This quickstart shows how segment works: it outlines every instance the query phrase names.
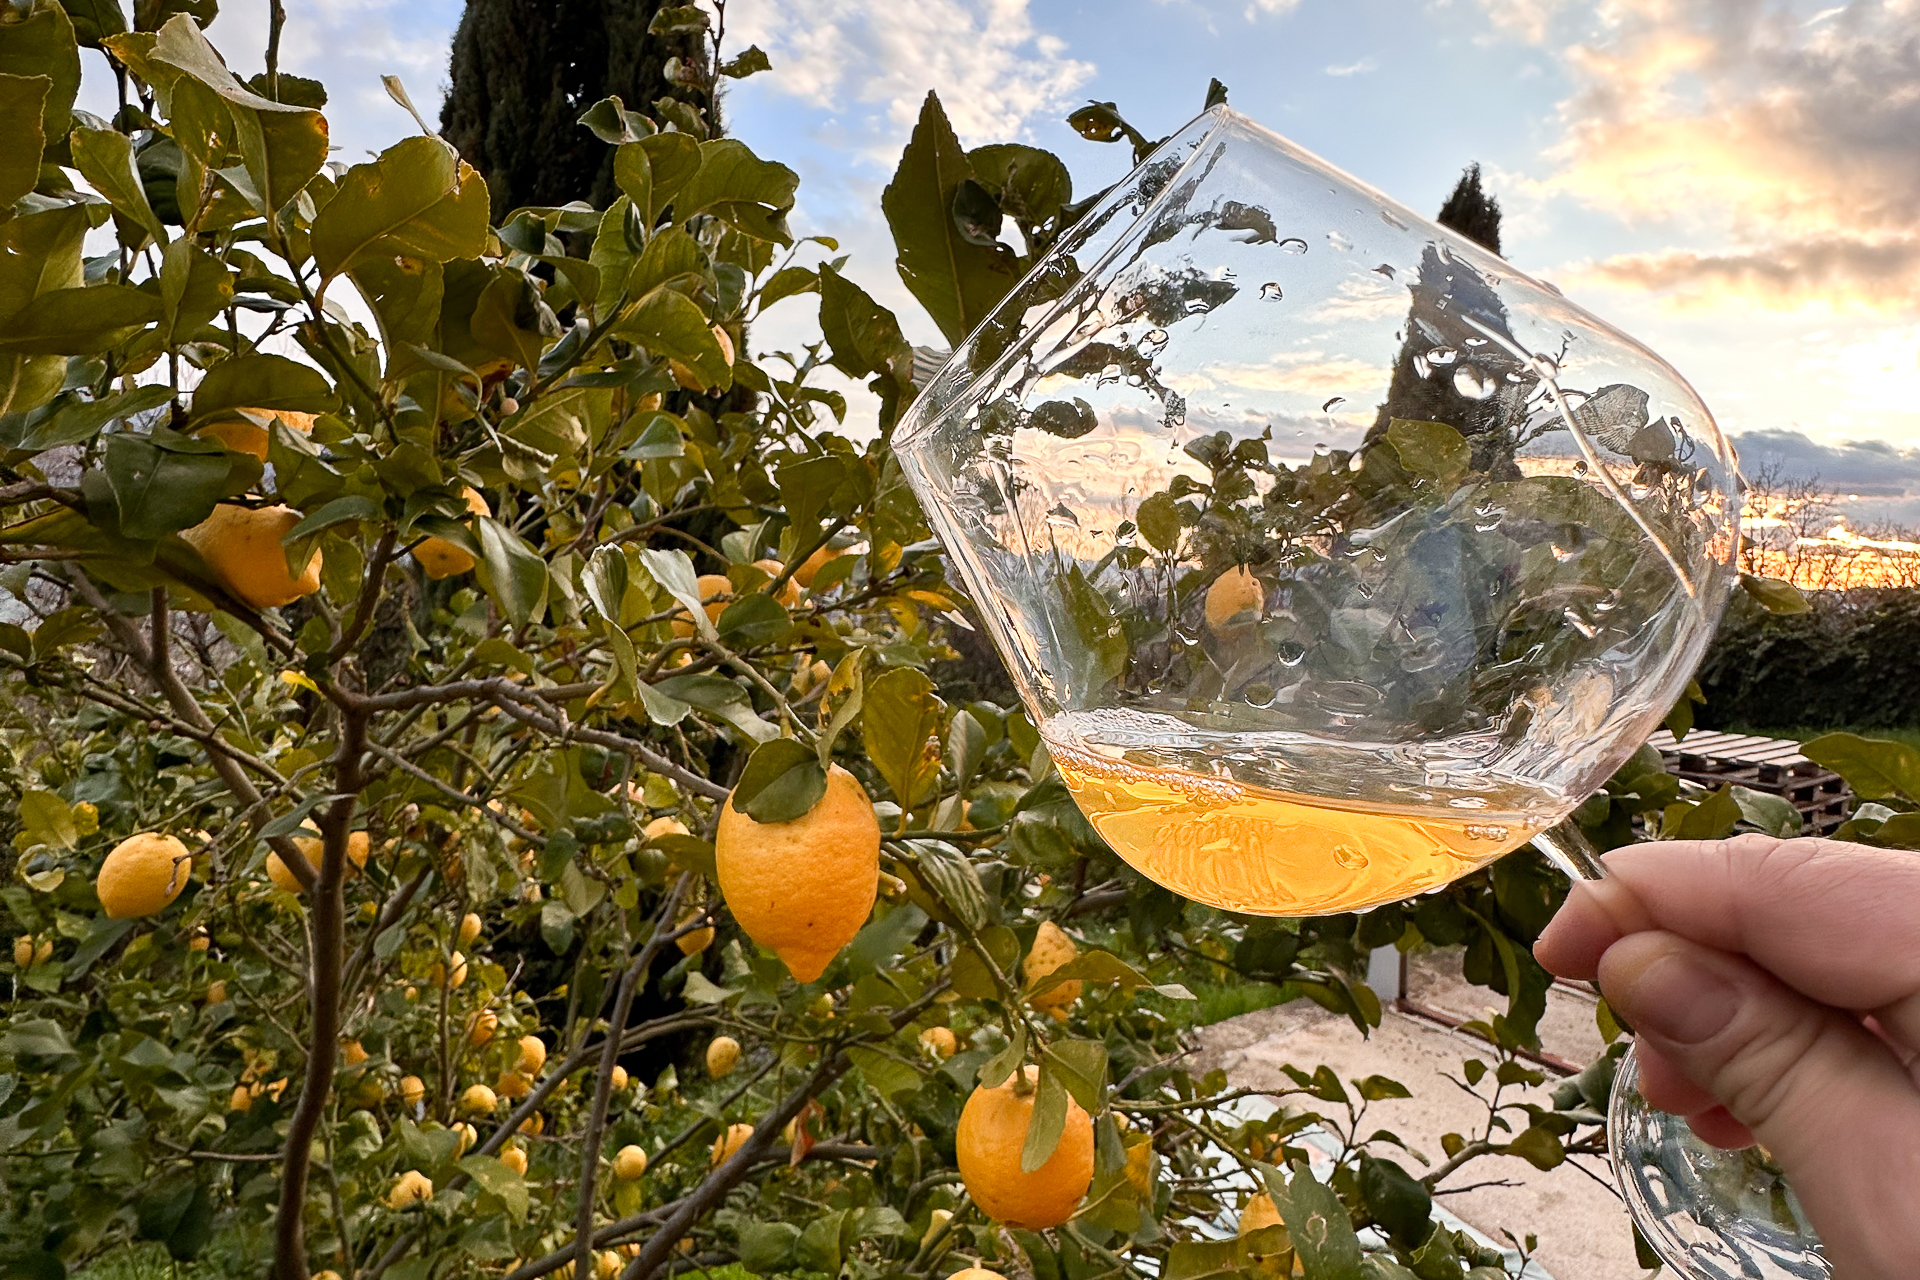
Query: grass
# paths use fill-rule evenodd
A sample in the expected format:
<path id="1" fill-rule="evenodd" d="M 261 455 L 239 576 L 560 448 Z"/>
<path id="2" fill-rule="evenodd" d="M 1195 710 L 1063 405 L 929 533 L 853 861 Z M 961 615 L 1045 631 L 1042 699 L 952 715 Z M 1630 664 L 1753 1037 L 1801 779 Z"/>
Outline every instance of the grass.
<path id="1" fill-rule="evenodd" d="M 138 1244 L 119 1249 L 80 1272 L 76 1273 L 75 1280 L 173 1280 L 193 1275 L 197 1269 L 190 1264 L 176 1268 L 160 1244 Z"/>

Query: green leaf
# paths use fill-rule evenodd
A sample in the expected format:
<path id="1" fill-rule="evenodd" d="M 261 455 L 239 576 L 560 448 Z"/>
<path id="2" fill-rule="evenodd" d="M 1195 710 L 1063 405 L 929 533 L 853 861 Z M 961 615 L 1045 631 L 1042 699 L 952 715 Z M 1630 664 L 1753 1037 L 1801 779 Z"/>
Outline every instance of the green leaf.
<path id="1" fill-rule="evenodd" d="M 1045 1065 L 1059 1076 L 1069 1095 L 1089 1114 L 1096 1114 L 1103 1108 L 1107 1071 L 1107 1049 L 1104 1042 L 1087 1040 L 1058 1040 L 1047 1046 L 1042 1055 Z"/>
<path id="2" fill-rule="evenodd" d="M 278 213 L 317 174 L 328 153 L 327 123 L 317 110 L 275 102 L 251 91 L 234 78 L 191 18 L 178 12 L 159 29 L 151 54 L 157 61 L 176 67 L 213 91 L 228 107 L 247 174 L 256 193 L 266 202 L 262 213 Z"/>
<path id="3" fill-rule="evenodd" d="M 164 245 L 167 241 L 165 230 L 152 209 L 137 169 L 131 139 L 116 130 L 80 128 L 71 134 L 72 153 L 77 167 L 92 188 L 107 199 L 118 214 L 146 232 L 155 244 Z"/>
<path id="4" fill-rule="evenodd" d="M 139 1200 L 136 1209 L 136 1233 L 138 1238 L 163 1243 L 170 1257 L 177 1261 L 192 1261 L 211 1240 L 214 1214 L 213 1200 L 203 1183 L 190 1179 L 164 1179 Z"/>
<path id="5" fill-rule="evenodd" d="M 1409 1247 L 1416 1247 L 1424 1240 L 1432 1214 L 1432 1197 L 1430 1191 L 1395 1162 L 1362 1154 L 1360 1163 L 1359 1180 L 1361 1195 L 1374 1222 L 1396 1241 Z M 1408 1096 L 1403 1089 L 1399 1096 Z"/>
<path id="6" fill-rule="evenodd" d="M 789 1271 L 801 1234 L 800 1228 L 791 1223 L 778 1221 L 770 1222 L 750 1221 L 742 1224 L 738 1231 L 740 1263 L 746 1270 L 759 1275 L 771 1275 Z"/>
<path id="7" fill-rule="evenodd" d="M 1266 1173 L 1267 1188 L 1286 1225 L 1305 1274 L 1315 1280 L 1361 1280 L 1361 1250 L 1347 1210 L 1331 1189 L 1316 1180 L 1304 1160 L 1293 1163 L 1290 1179 L 1283 1181 L 1276 1170 Z"/>
<path id="8" fill-rule="evenodd" d="M 81 83 L 81 68 L 74 24 L 57 0 L 33 0 L 25 4 L 15 0 L 0 27 L 0 75 L 21 78 L 47 77 L 48 84 L 37 111 L 43 145 L 66 138 L 70 128 L 70 113 Z M 11 127 L 20 116 L 0 116 Z"/>
<path id="9" fill-rule="evenodd" d="M 701 164 L 700 144 L 686 133 L 659 133 L 642 139 L 639 145 L 644 149 L 648 160 L 651 179 L 650 203 L 641 207 L 648 229 L 655 225 L 664 209 L 673 202 L 676 195 L 696 174 Z"/>
<path id="10" fill-rule="evenodd" d="M 125 14 L 118 0 L 60 0 L 72 22 L 78 42 L 84 47 L 99 48 L 104 37 L 125 33 L 128 29 Z"/>
<path id="11" fill-rule="evenodd" d="M 1025 224 L 1037 226 L 1052 221 L 1072 199 L 1071 177 L 1065 165 L 1049 151 L 1020 144 L 991 144 L 968 152 L 968 162 L 977 180 L 995 197 L 1004 213 Z"/>
<path id="12" fill-rule="evenodd" d="M 505 615 L 517 626 L 527 624 L 544 606 L 548 588 L 548 568 L 546 563 L 523 539 L 494 517 L 483 516 L 476 519 L 481 556 L 477 566 L 481 582 Z"/>
<path id="13" fill-rule="evenodd" d="M 83 400 L 71 392 L 28 414 L 0 418 L 0 450 L 16 450 L 34 454 L 63 445 L 91 441 L 108 422 L 130 418 L 168 403 L 172 392 L 165 384 L 150 384 L 100 400 Z"/>
<path id="14" fill-rule="evenodd" d="M 627 109 L 619 96 L 613 95 L 596 102 L 579 119 L 578 123 L 593 132 L 600 140 L 616 146 L 635 141 L 657 132 L 657 126 L 644 115 Z"/>
<path id="15" fill-rule="evenodd" d="M 756 45 L 750 45 L 746 49 L 720 66 L 719 70 L 721 75 L 732 79 L 743 79 L 760 72 L 771 70 L 771 64 L 767 54 Z"/>
<path id="16" fill-rule="evenodd" d="M 700 166 L 674 199 L 675 219 L 682 223 L 699 213 L 710 213 L 732 222 L 736 216 L 733 206 L 747 204 L 762 206 L 776 214 L 782 214 L 793 207 L 799 177 L 785 165 L 760 159 L 743 143 L 733 138 L 722 138 L 700 144 Z M 734 224 L 751 235 L 750 227 Z"/>
<path id="17" fill-rule="evenodd" d="M 17 214 L 0 225 L 0 326 L 47 292 L 83 283 L 81 248 L 90 224 L 86 208 L 70 204 L 32 214 Z M 25 412 L 46 403 L 61 390 L 67 361 L 56 356 L 37 356 L 0 352 L 0 415 Z"/>
<path id="18" fill-rule="evenodd" d="M 938 735 L 945 713 L 945 703 L 934 694 L 932 682 L 919 670 L 904 667 L 892 669 L 867 682 L 862 715 L 862 731 L 867 754 L 904 810 L 925 802 L 937 782 L 941 761 Z"/>
<path id="19" fill-rule="evenodd" d="M 1405 469 L 1434 483 L 1441 497 L 1450 494 L 1471 467 L 1471 448 L 1458 429 L 1444 423 L 1396 418 L 1389 423 L 1388 437 Z"/>
<path id="20" fill-rule="evenodd" d="M 759 745 L 752 753 L 730 800 L 732 807 L 762 824 L 796 820 L 811 811 L 826 793 L 827 773 L 814 751 L 793 738 L 775 738 Z"/>
<path id="21" fill-rule="evenodd" d="M 515 1223 L 524 1222 L 529 1208 L 529 1191 L 523 1176 L 493 1156 L 472 1155 L 460 1161 L 458 1166 L 485 1192 L 498 1200 Z"/>
<path id="22" fill-rule="evenodd" d="M 886 375 L 902 388 L 912 386 L 912 351 L 894 314 L 873 300 L 868 294 L 829 265 L 822 264 L 818 276 L 822 335 L 828 340 L 832 365 L 850 377 L 861 378 L 875 373 Z"/>
<path id="23" fill-rule="evenodd" d="M 666 591 L 690 616 L 700 634 L 709 639 L 718 638 L 713 623 L 707 617 L 693 564 L 684 550 L 648 548 L 638 550 L 641 563 L 659 586 Z"/>
<path id="24" fill-rule="evenodd" d="M 1075 957 L 1032 985 L 1028 993 L 1030 997 L 1040 995 L 1068 981 L 1077 981 L 1116 985 L 1126 992 L 1153 985 L 1152 980 L 1108 950 L 1091 949 Z"/>
<path id="25" fill-rule="evenodd" d="M 1823 735 L 1802 744 L 1801 751 L 1807 758 L 1842 775 L 1859 799 L 1878 800 L 1893 797 L 1920 802 L 1920 749 L 1898 741 L 1866 738 L 1855 734 L 1842 732 Z"/>
<path id="26" fill-rule="evenodd" d="M 9 121 L 8 127 L 0 133 L 0 209 L 5 209 L 32 191 L 39 181 L 42 155 L 46 141 L 42 120 L 47 100 L 53 88 L 52 78 L 45 75 L 20 75 L 0 73 L 0 120 Z"/>
<path id="27" fill-rule="evenodd" d="M 101 353 L 125 340 L 131 333 L 162 318 L 162 303 L 155 294 L 120 283 L 57 289 L 37 296 L 29 307 L 0 322 L 0 355 L 11 353 L 26 355 L 85 355 Z"/>
<path id="28" fill-rule="evenodd" d="M 1071 705 L 1084 705 L 1126 670 L 1130 651 L 1125 632 L 1104 595 L 1089 582 L 1076 562 L 1061 581 L 1066 613 L 1059 640 L 1064 652 L 1059 655 L 1067 666 L 1060 695 Z"/>
<path id="29" fill-rule="evenodd" d="M 965 154 L 935 94 L 929 93 L 894 177 L 882 195 L 882 207 L 895 240 L 900 277 L 952 345 L 957 345 L 977 326 L 1016 282 L 1017 264 L 1010 248 L 968 243 L 951 215 L 958 187 L 972 176 Z"/>
<path id="30" fill-rule="evenodd" d="M 79 841 L 79 834 L 71 808 L 63 798 L 50 791 L 34 789 L 23 792 L 19 801 L 18 812 L 21 826 L 30 844 L 56 849 L 73 849 Z"/>
<path id="31" fill-rule="evenodd" d="M 1560 1138 L 1550 1131 L 1537 1127 L 1529 1127 L 1507 1144 L 1504 1149 L 1505 1153 L 1522 1157 L 1535 1167 L 1543 1171 L 1554 1169 L 1565 1160 L 1564 1146 Z"/>
<path id="32" fill-rule="evenodd" d="M 918 855 L 917 875 L 929 888 L 938 893 L 954 920 L 962 927 L 979 932 L 988 918 L 989 903 L 977 870 L 970 860 L 952 851 L 949 847 L 929 841 L 917 841 L 912 844 Z"/>
<path id="33" fill-rule="evenodd" d="M 1040 1169 L 1054 1153 L 1064 1129 L 1067 1112 L 1068 1096 L 1064 1085 L 1055 1073 L 1043 1065 L 1040 1071 L 1034 1104 L 1021 1154 L 1021 1171 L 1029 1175 Z"/>
<path id="34" fill-rule="evenodd" d="M 740 990 L 718 986 L 697 969 L 689 970 L 682 992 L 683 996 L 689 1003 L 719 1005 L 741 994 Z"/>
<path id="35" fill-rule="evenodd" d="M 630 296 L 643 297 L 657 287 L 668 285 L 684 293 L 696 290 L 711 270 L 706 254 L 694 238 L 679 227 L 669 227 L 654 235 L 633 265 L 625 284 Z"/>
<path id="36" fill-rule="evenodd" d="M 312 251 L 324 278 L 331 278 L 374 255 L 418 257 L 437 262 L 458 258 L 477 258 L 485 251 L 488 234 L 488 197 L 485 181 L 440 138 L 410 137 L 384 151 L 372 162 L 355 166 L 341 179 L 338 191 L 313 220 Z"/>
<path id="37" fill-rule="evenodd" d="M 792 633 L 793 626 L 787 610 L 771 596 L 758 592 L 741 597 L 726 606 L 717 622 L 717 631 L 721 641 L 737 649 L 749 649 L 780 642 Z"/>
<path id="38" fill-rule="evenodd" d="M 323 373 L 313 367 L 279 355 L 258 353 L 234 357 L 214 364 L 193 392 L 191 415 L 195 422 L 239 408 L 322 414 L 338 408 L 338 399 Z"/>
<path id="39" fill-rule="evenodd" d="M 1715 792 L 1701 801 L 1686 812 L 1672 833 L 1672 839 L 1709 840 L 1724 838 L 1741 819 L 1742 814 L 1729 786 Z"/>
<path id="40" fill-rule="evenodd" d="M 1803 614 L 1809 612 L 1812 606 L 1803 593 L 1791 583 L 1778 579 L 1743 573 L 1740 578 L 1740 585 L 1747 595 L 1770 613 L 1781 615 Z"/>
<path id="41" fill-rule="evenodd" d="M 916 1093 L 923 1083 L 922 1075 L 917 1069 L 877 1049 L 864 1046 L 853 1046 L 846 1049 L 847 1056 L 866 1084 L 884 1097 L 890 1099 L 903 1099 Z"/>
<path id="42" fill-rule="evenodd" d="M 330 501 L 319 509 L 307 515 L 283 536 L 282 545 L 288 547 L 338 525 L 377 518 L 380 513 L 378 505 L 370 498 L 363 495 L 347 495 Z"/>
<path id="43" fill-rule="evenodd" d="M 1740 786 L 1733 786 L 1730 791 L 1743 819 L 1763 832 L 1782 838 L 1790 838 L 1800 834 L 1804 824 L 1802 815 L 1792 802 L 1782 796 L 1754 791 Z"/>
<path id="44" fill-rule="evenodd" d="M 656 356 L 677 359 L 690 368 L 706 386 L 725 389 L 732 385 L 732 371 L 702 309 L 683 293 L 662 287 L 648 294 L 618 328 L 619 335 L 642 344 Z"/>
<path id="45" fill-rule="evenodd" d="M 178 348 L 191 340 L 201 327 L 224 311 L 233 299 L 233 275 L 223 264 L 184 235 L 167 246 L 162 256 L 162 269 L 159 280 L 163 309 L 159 338 L 162 345 L 170 349 Z"/>
<path id="46" fill-rule="evenodd" d="M 1001 992 L 992 970 L 971 946 L 957 946 L 951 968 L 951 982 L 953 990 L 964 998 L 982 1000 L 999 998 Z M 1003 977 L 1011 978 L 1020 957 L 1019 938 L 1010 927 L 996 924 L 977 930 L 977 939 Z"/>
<path id="47" fill-rule="evenodd" d="M 118 434 L 108 437 L 104 454 L 104 469 L 114 502 L 120 536 L 132 539 L 150 539 L 197 525 L 211 514 L 218 501 L 229 493 L 229 482 L 239 455 L 228 453 L 217 441 L 192 439 L 157 427 L 149 436 Z"/>
<path id="48" fill-rule="evenodd" d="M 637 138 L 619 145 L 614 158 L 614 176 L 616 184 L 637 211 L 651 208 L 652 196 L 651 164 L 645 148 L 640 145 Z"/>

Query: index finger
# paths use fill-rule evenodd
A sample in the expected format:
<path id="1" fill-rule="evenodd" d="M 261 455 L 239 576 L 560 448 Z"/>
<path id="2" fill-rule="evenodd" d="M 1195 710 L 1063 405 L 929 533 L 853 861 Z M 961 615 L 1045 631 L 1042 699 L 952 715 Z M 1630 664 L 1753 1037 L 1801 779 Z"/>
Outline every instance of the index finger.
<path id="1" fill-rule="evenodd" d="M 1728 840 L 1655 842 L 1617 849 L 1604 856 L 1608 880 L 1578 883 L 1534 949 L 1542 964 L 1562 976 L 1591 979 L 1606 948 L 1629 933 L 1660 929 L 1718 950 L 1746 955 L 1788 985 L 1820 1003 L 1849 1010 L 1880 1010 L 1920 996 L 1920 855 L 1822 839 L 1789 840 L 1749 834 Z"/>

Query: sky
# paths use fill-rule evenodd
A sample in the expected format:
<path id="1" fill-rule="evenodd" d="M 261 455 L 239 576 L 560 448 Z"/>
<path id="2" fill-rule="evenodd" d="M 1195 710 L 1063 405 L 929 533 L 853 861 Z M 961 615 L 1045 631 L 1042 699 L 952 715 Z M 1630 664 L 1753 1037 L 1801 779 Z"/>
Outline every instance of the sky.
<path id="1" fill-rule="evenodd" d="M 1477 161 L 1504 209 L 1504 256 L 1654 348 L 1694 383 L 1751 468 L 1769 457 L 1863 499 L 1855 524 L 1883 514 L 1920 526 L 1920 0 L 1782 3 L 1765 0 L 729 0 L 727 49 L 761 45 L 774 69 L 731 86 L 723 106 L 729 132 L 802 174 L 795 230 L 838 237 L 849 274 L 897 312 L 916 343 L 938 338 L 898 281 L 878 200 L 927 89 L 937 90 L 965 144 L 1020 140 L 1053 149 L 1067 162 L 1082 195 L 1116 180 L 1129 166 L 1125 148 L 1087 143 L 1064 125 L 1065 114 L 1087 100 L 1111 101 L 1150 137 L 1170 134 L 1200 109 L 1211 76 L 1228 85 L 1232 106 L 1406 204 L 1434 212 L 1465 165 Z M 381 91 L 379 76 L 398 73 L 428 117 L 436 115 L 459 0 L 290 0 L 283 66 L 327 81 L 338 158 L 352 163 L 410 131 L 410 121 Z M 257 70 L 266 6 L 229 3 L 211 35 L 239 70 Z M 754 337 L 756 347 L 798 343 L 815 323 L 809 298 L 780 303 Z"/>

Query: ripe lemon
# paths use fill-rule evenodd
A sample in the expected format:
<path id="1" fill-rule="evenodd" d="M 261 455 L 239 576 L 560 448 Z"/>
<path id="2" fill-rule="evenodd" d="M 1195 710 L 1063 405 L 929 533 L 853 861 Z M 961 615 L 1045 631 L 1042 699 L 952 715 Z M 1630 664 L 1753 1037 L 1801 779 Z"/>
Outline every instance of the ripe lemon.
<path id="1" fill-rule="evenodd" d="M 610 1087 L 613 1092 L 621 1092 L 627 1088 L 629 1081 L 629 1075 L 623 1066 L 615 1065 L 610 1074 Z"/>
<path id="2" fill-rule="evenodd" d="M 457 934 L 456 945 L 461 948 L 472 945 L 478 938 L 482 928 L 481 918 L 475 913 L 470 912 L 463 916 Z"/>
<path id="3" fill-rule="evenodd" d="M 709 620 L 717 624 L 719 618 L 733 594 L 732 584 L 726 576 L 717 574 L 705 574 L 699 576 L 696 584 L 704 610 Z M 677 638 L 692 638 L 698 630 L 691 618 L 676 616 L 670 623 L 672 632 Z"/>
<path id="4" fill-rule="evenodd" d="M 502 1150 L 498 1157 L 501 1163 L 517 1174 L 524 1176 L 528 1166 L 528 1159 L 525 1151 L 515 1145 L 509 1145 Z"/>
<path id="5" fill-rule="evenodd" d="M 329 1269 L 318 1272 L 312 1274 L 311 1280 L 342 1280 L 338 1273 Z"/>
<path id="6" fill-rule="evenodd" d="M 453 1130 L 458 1136 L 458 1142 L 456 1152 L 456 1158 L 463 1156 L 469 1150 L 476 1146 L 479 1140 L 477 1131 L 472 1124 L 462 1122 L 453 1126 Z"/>
<path id="7" fill-rule="evenodd" d="M 974 1267 L 965 1269 L 950 1276 L 947 1280 L 1007 1280 L 1001 1274 L 982 1268 Z"/>
<path id="8" fill-rule="evenodd" d="M 702 952 L 714 942 L 715 931 L 711 924 L 679 935 L 675 940 L 675 944 L 682 954 L 689 956 Z M 681 919 L 678 926 L 686 926 L 704 913 L 697 909 Z"/>
<path id="9" fill-rule="evenodd" d="M 460 1110 L 470 1115 L 480 1115 L 492 1113 L 497 1107 L 498 1098 L 494 1090 L 482 1084 L 475 1084 L 467 1088 L 461 1095 L 459 1101 Z"/>
<path id="10" fill-rule="evenodd" d="M 462 953 L 456 950 L 450 954 L 447 963 L 435 962 L 431 967 L 429 976 L 435 986 L 446 986 L 452 989 L 457 989 L 464 984 L 468 975 L 468 964 Z"/>
<path id="11" fill-rule="evenodd" d="M 206 1005 L 212 1005 L 222 1003 L 227 999 L 227 993 L 226 986 L 223 980 L 216 980 L 207 987 L 205 999 Z"/>
<path id="12" fill-rule="evenodd" d="M 643 834 L 650 841 L 676 835 L 682 836 L 691 834 L 685 824 L 675 817 L 662 815 L 651 820 L 643 827 Z"/>
<path id="13" fill-rule="evenodd" d="M 204 929 L 199 929 L 187 944 L 190 951 L 199 952 L 206 952 L 210 946 L 210 938 Z"/>
<path id="14" fill-rule="evenodd" d="M 118 843 L 105 858 L 95 880 L 96 893 L 108 917 L 116 919 L 150 916 L 164 910 L 183 890 L 191 872 L 191 860 L 186 846 L 173 836 L 150 832 L 133 835 Z"/>
<path id="15" fill-rule="evenodd" d="M 277 853 L 269 853 L 266 865 L 269 877 L 276 886 L 288 892 L 297 894 L 304 891 L 303 887 Z M 370 854 L 370 841 L 367 832 L 357 831 L 349 834 L 347 849 L 348 860 L 354 868 L 364 868 Z M 295 837 L 294 845 L 317 875 L 323 855 L 323 841 L 310 837 Z"/>
<path id="16" fill-rule="evenodd" d="M 425 1097 L 425 1084 L 418 1076 L 408 1075 L 402 1078 L 399 1085 L 400 1096 L 407 1107 L 417 1106 Z"/>
<path id="17" fill-rule="evenodd" d="M 476 1047 L 483 1046 L 493 1038 L 498 1026 L 498 1015 L 490 1009 L 483 1009 L 475 1014 L 468 1031 L 469 1042 Z"/>
<path id="18" fill-rule="evenodd" d="M 754 1130 L 752 1125 L 737 1123 L 729 1126 L 724 1134 L 716 1137 L 710 1152 L 710 1164 L 716 1167 L 732 1157 L 753 1134 Z"/>
<path id="19" fill-rule="evenodd" d="M 518 1042 L 518 1054 L 515 1069 L 523 1075 L 534 1076 L 542 1069 L 547 1058 L 547 1049 L 544 1043 L 538 1036 L 527 1035 L 520 1038 Z"/>
<path id="20" fill-rule="evenodd" d="M 957 1038 L 950 1028 L 942 1026 L 935 1026 L 924 1029 L 918 1038 L 920 1044 L 937 1057 L 943 1059 L 951 1058 L 957 1050 L 958 1045 Z"/>
<path id="21" fill-rule="evenodd" d="M 629 1144 L 620 1149 L 613 1162 L 613 1170 L 616 1178 L 623 1181 L 634 1181 L 643 1176 L 648 1165 L 647 1153 L 641 1146 Z"/>
<path id="22" fill-rule="evenodd" d="M 1065 1122 L 1056 1150 L 1039 1169 L 1029 1174 L 1021 1170 L 1021 1154 L 1032 1118 L 1036 1093 L 1030 1089 L 1024 1096 L 1016 1092 L 1014 1076 L 993 1089 L 977 1087 L 966 1101 L 956 1132 L 955 1144 L 960 1172 L 971 1197 L 986 1215 L 1007 1226 L 1036 1230 L 1056 1226 L 1070 1219 L 1089 1187 L 1093 1171 L 1093 1136 L 1090 1116 L 1069 1097 Z M 1026 1065 L 1021 1071 L 1030 1085 L 1037 1080 L 1038 1068 Z"/>
<path id="23" fill-rule="evenodd" d="M 724 801 L 715 846 L 719 884 L 738 925 L 758 944 L 776 953 L 800 983 L 813 982 L 867 921 L 877 894 L 880 831 L 872 804 L 857 778 L 836 764 L 829 772 L 825 794 L 811 811 L 794 820 L 763 824 Z"/>
<path id="24" fill-rule="evenodd" d="M 735 1068 L 741 1055 L 741 1046 L 733 1037 L 723 1035 L 714 1038 L 709 1044 L 705 1052 L 705 1064 L 710 1076 L 717 1079 L 726 1076 Z"/>
<path id="25" fill-rule="evenodd" d="M 801 594 L 801 587 L 793 577 L 789 577 L 782 585 L 775 598 L 784 606 L 791 606 L 797 602 Z M 785 568 L 778 560 L 764 559 L 753 562 L 754 566 L 766 573 L 770 581 L 778 577 Z"/>
<path id="26" fill-rule="evenodd" d="M 524 1075 L 512 1070 L 508 1070 L 500 1073 L 496 1081 L 495 1089 L 499 1096 L 513 1100 L 518 1100 L 527 1096 L 531 1091 L 531 1081 Z"/>
<path id="27" fill-rule="evenodd" d="M 841 552 L 830 547 L 821 547 L 811 554 L 794 573 L 793 580 L 797 582 L 804 588 L 811 589 L 815 578 L 822 567 L 829 561 L 839 556 Z"/>
<path id="28" fill-rule="evenodd" d="M 232 1091 L 229 1102 L 229 1110 L 233 1112 L 244 1113 L 250 1110 L 253 1099 L 251 1091 L 244 1085 L 237 1085 Z"/>
<path id="29" fill-rule="evenodd" d="M 365 1063 L 368 1059 L 369 1055 L 359 1040 L 351 1040 L 343 1043 L 340 1051 L 339 1060 L 344 1067 L 353 1067 Z"/>
<path id="30" fill-rule="evenodd" d="M 613 1250 L 603 1250 L 595 1255 L 593 1270 L 594 1280 L 616 1280 L 622 1269 L 622 1256 Z"/>
<path id="31" fill-rule="evenodd" d="M 263 462 L 267 460 L 270 430 L 253 419 L 276 419 L 290 430 L 306 435 L 311 435 L 316 415 L 287 410 L 246 407 L 234 410 L 232 416 L 223 417 L 199 427 L 195 432 L 198 436 L 216 439 L 233 451 L 252 455 Z"/>
<path id="32" fill-rule="evenodd" d="M 257 509 L 222 503 L 200 524 L 180 534 L 194 548 L 229 592 L 255 609 L 282 606 L 319 590 L 322 555 L 316 547 L 300 576 L 290 575 L 281 540 L 303 517 L 298 510 L 284 506 Z"/>
<path id="33" fill-rule="evenodd" d="M 13 959 L 16 966 L 23 970 L 32 966 L 35 954 L 35 943 L 32 935 L 22 935 L 15 939 L 13 950 Z"/>
<path id="34" fill-rule="evenodd" d="M 413 548 L 413 556 L 429 579 L 438 580 L 465 573 L 473 569 L 475 562 L 474 557 L 457 543 L 437 537 L 428 537 Z M 469 514 L 491 516 L 490 506 L 478 491 L 469 486 L 463 490 Z"/>
<path id="35" fill-rule="evenodd" d="M 1218 638 L 1236 634 L 1258 621 L 1266 592 L 1258 578 L 1242 565 L 1223 574 L 1208 587 L 1204 604 L 1205 623 Z"/>
<path id="36" fill-rule="evenodd" d="M 1060 967 L 1077 958 L 1078 951 L 1073 939 L 1050 920 L 1040 925 L 1025 962 L 1025 970 L 1029 987 L 1036 985 Z M 1084 983 L 1077 979 L 1068 979 L 1046 991 L 1030 998 L 1029 1002 L 1037 1011 L 1045 1013 L 1060 1022 L 1066 1022 L 1071 1007 L 1081 994 Z"/>
<path id="37" fill-rule="evenodd" d="M 390 1208 L 400 1210 L 432 1199 L 434 1192 L 433 1182 L 417 1170 L 408 1170 L 398 1178 L 388 1194 L 387 1203 Z"/>

